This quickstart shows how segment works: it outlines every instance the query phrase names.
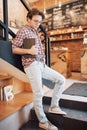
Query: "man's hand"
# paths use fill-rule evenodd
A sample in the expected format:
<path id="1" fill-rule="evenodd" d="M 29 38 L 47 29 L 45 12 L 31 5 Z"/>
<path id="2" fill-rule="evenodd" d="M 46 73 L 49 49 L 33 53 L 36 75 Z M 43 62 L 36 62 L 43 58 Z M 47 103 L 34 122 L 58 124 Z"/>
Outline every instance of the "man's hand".
<path id="1" fill-rule="evenodd" d="M 38 54 L 38 50 L 36 46 L 35 48 L 35 45 L 30 48 L 32 49 L 28 49 L 27 53 L 28 51 L 28 54 L 37 55 Z"/>

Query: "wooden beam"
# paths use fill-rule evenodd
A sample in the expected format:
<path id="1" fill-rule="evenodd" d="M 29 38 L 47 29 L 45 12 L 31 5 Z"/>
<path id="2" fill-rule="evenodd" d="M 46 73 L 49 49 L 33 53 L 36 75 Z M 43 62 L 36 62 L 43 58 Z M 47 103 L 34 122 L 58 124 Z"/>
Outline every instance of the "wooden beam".
<path id="1" fill-rule="evenodd" d="M 1 58 L 0 59 L 0 72 L 8 73 L 9 75 L 13 76 L 22 81 L 25 82 L 29 83 L 29 81 L 25 73 L 15 67 L 7 62 Z"/>

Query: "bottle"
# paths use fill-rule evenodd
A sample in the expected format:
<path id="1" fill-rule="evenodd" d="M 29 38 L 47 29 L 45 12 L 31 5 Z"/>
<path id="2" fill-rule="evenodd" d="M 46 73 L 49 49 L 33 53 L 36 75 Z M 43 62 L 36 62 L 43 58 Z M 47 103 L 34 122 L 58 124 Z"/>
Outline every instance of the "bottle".
<path id="1" fill-rule="evenodd" d="M 71 34 L 71 39 L 75 38 L 74 37 L 74 34 L 72 32 Z"/>

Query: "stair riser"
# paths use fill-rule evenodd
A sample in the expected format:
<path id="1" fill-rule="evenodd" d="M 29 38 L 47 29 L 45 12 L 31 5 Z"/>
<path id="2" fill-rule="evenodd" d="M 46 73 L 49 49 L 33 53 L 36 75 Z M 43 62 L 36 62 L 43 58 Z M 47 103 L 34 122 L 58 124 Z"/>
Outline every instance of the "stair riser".
<path id="1" fill-rule="evenodd" d="M 30 121 L 23 125 L 19 130 L 42 130 L 41 127 L 40 129 L 38 125 L 39 123 L 32 120 L 30 120 Z M 57 129 L 60 130 L 65 130 L 63 129 Z"/>
<path id="2" fill-rule="evenodd" d="M 60 106 L 63 107 L 73 109 L 84 111 L 87 111 L 87 103 L 85 102 L 75 101 L 63 99 L 60 99 Z M 51 102 L 51 97 L 43 97 L 43 103 L 46 104 L 50 104 Z"/>
<path id="3" fill-rule="evenodd" d="M 61 116 L 56 115 L 54 116 L 51 114 L 48 113 L 46 114 L 48 119 L 55 125 L 60 128 L 64 129 L 65 130 L 86 130 L 87 128 L 87 122 L 82 121 L 69 118 Z"/>

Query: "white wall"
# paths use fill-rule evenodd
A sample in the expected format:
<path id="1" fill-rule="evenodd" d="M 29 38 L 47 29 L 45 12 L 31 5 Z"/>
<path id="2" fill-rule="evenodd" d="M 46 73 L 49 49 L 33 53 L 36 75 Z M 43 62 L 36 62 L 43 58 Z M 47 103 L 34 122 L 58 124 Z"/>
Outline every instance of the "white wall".
<path id="1" fill-rule="evenodd" d="M 25 24 L 26 23 L 26 19 L 27 11 L 23 5 L 20 0 L 8 0 L 8 20 L 10 25 L 10 21 L 14 21 L 15 23 L 16 20 L 21 23 Z M 3 20 L 3 0 L 0 0 L 0 20 Z"/>

